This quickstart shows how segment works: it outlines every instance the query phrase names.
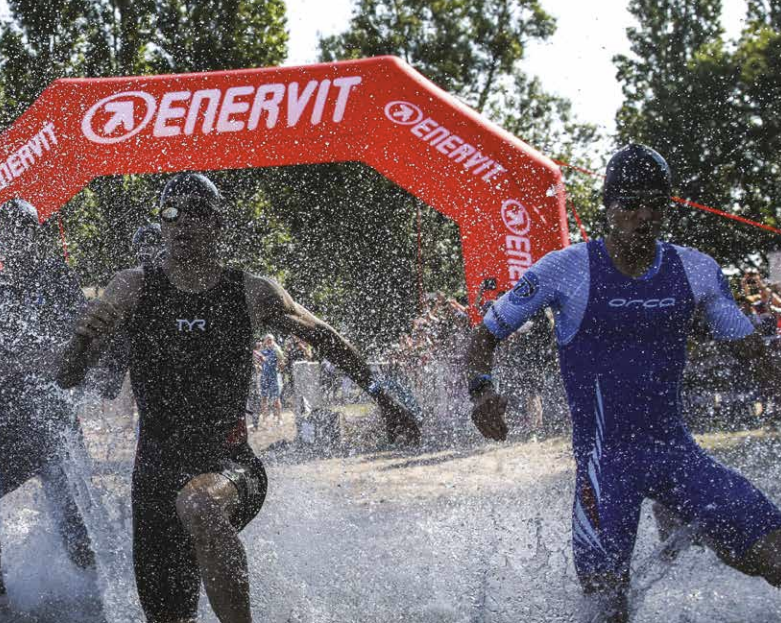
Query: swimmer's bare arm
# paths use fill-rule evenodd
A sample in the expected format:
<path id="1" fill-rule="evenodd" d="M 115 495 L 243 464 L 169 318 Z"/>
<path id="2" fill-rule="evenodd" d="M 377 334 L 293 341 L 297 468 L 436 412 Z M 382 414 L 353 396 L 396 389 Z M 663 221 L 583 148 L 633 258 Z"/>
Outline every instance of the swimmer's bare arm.
<path id="1" fill-rule="evenodd" d="M 64 388 L 74 387 L 82 382 L 89 368 L 94 365 L 119 327 L 123 319 L 132 313 L 137 304 L 143 281 L 143 271 L 139 267 L 117 273 L 99 298 L 90 303 L 84 313 L 77 321 L 71 338 L 64 348 L 60 356 L 57 374 L 57 383 Z"/>
<path id="2" fill-rule="evenodd" d="M 366 390 L 372 381 L 372 373 L 367 363 L 347 340 L 326 323 L 312 314 L 302 306 L 294 302 L 292 298 L 280 285 L 269 279 L 251 276 L 246 276 L 247 295 L 254 330 L 269 325 L 285 333 L 291 333 L 305 340 L 318 350 L 323 356 L 346 372 L 351 378 Z"/>
<path id="3" fill-rule="evenodd" d="M 364 390 L 368 390 L 373 380 L 373 375 L 366 361 L 348 341 L 330 326 L 297 303 L 292 298 L 280 285 L 270 279 L 245 274 L 245 284 L 249 309 L 254 331 L 269 325 L 283 332 L 292 334 L 311 344 L 319 353 L 341 369 Z M 399 435 L 411 442 L 419 439 L 420 432 L 412 414 L 389 396 L 382 391 L 375 398 L 386 419 L 391 438 Z"/>
<path id="4" fill-rule="evenodd" d="M 496 393 L 492 387 L 487 386 L 473 398 L 474 402 L 472 413 L 472 419 L 476 426 L 483 436 L 497 441 L 506 439 L 508 429 L 503 417 L 508 401 L 502 396 Z M 466 356 L 467 382 L 480 376 L 491 375 L 494 353 L 500 341 L 492 334 L 484 324 L 480 324 L 472 334 Z"/>

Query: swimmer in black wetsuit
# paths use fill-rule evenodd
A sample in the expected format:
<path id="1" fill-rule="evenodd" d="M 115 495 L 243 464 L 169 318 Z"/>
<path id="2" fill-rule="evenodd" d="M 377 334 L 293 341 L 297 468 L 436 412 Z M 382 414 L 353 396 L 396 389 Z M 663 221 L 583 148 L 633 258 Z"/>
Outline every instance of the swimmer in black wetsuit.
<path id="1" fill-rule="evenodd" d="M 67 338 L 75 317 L 85 302 L 76 277 L 61 258 L 47 257 L 45 250 L 48 246 L 41 234 L 37 212 L 32 205 L 17 198 L 0 206 L 0 255 L 2 262 L 0 273 L 0 499 L 35 477 L 40 477 L 46 501 L 70 558 L 78 567 L 85 568 L 94 566 L 94 556 L 85 524 L 75 501 L 63 467 L 68 442 L 82 443 L 81 430 L 75 413 L 76 405 L 72 395 L 54 386 L 55 360 L 53 354 Z M 5 600 L 5 589 L 0 572 L 0 601 Z"/>
<path id="2" fill-rule="evenodd" d="M 201 579 L 216 615 L 224 623 L 251 622 L 246 554 L 237 534 L 258 513 L 266 493 L 266 477 L 261 463 L 248 444 L 244 414 L 252 362 L 252 333 L 268 326 L 300 336 L 341 367 L 376 399 L 385 415 L 389 437 L 417 441 L 420 433 L 412 414 L 387 393 L 381 383 L 375 382 L 364 359 L 335 331 L 299 305 L 274 281 L 222 266 L 217 262 L 217 247 L 223 220 L 220 212 L 223 199 L 214 185 L 204 175 L 188 173 L 171 178 L 161 196 L 161 220 L 167 256 L 161 268 L 137 268 L 117 273 L 102 296 L 79 323 L 60 364 L 59 382 L 66 388 L 79 384 L 107 341 L 123 327 L 131 342 L 131 378 L 142 422 L 133 480 L 134 554 L 137 586 L 143 609 L 150 623 L 195 621 Z"/>

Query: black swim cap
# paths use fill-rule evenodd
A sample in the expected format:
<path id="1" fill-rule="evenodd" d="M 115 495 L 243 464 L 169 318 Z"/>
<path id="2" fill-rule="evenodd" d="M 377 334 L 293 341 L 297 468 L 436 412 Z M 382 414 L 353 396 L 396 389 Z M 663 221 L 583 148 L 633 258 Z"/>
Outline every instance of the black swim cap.
<path id="1" fill-rule="evenodd" d="M 161 194 L 160 203 L 161 208 L 168 202 L 172 200 L 195 199 L 206 202 L 214 211 L 220 214 L 223 197 L 212 181 L 203 174 L 190 172 L 177 174 L 167 182 Z"/>
<path id="2" fill-rule="evenodd" d="M 625 198 L 652 197 L 670 197 L 672 193 L 671 174 L 669 166 L 663 157 L 655 150 L 640 144 L 629 144 L 615 153 L 610 160 L 607 166 L 605 180 L 603 188 L 603 203 L 607 208 L 614 202 Z"/>
<path id="3" fill-rule="evenodd" d="M 4 225 L 15 224 L 13 225 L 21 224 L 39 226 L 40 222 L 37 210 L 33 205 L 22 199 L 16 198 L 8 201 L 0 206 L 0 221 Z"/>

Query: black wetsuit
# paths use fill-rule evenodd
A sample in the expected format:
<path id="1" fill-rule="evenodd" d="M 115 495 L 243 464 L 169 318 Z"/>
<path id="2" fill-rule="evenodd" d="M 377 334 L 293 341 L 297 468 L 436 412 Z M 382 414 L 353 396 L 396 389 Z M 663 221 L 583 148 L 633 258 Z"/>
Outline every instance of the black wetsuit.
<path id="1" fill-rule="evenodd" d="M 130 341 L 131 380 L 140 415 L 140 432 L 133 479 L 134 558 L 136 581 L 142 606 L 149 620 L 186 619 L 196 617 L 200 579 L 193 543 L 176 514 L 176 494 L 197 474 L 222 473 L 236 484 L 242 504 L 231 523 L 240 530 L 258 513 L 265 497 L 266 479 L 262 464 L 248 445 L 244 414 L 251 370 L 252 331 L 241 271 L 225 269 L 220 282 L 207 292 L 187 293 L 173 286 L 160 268 L 145 269 L 143 286 L 137 308 L 125 327 Z"/>
<path id="2" fill-rule="evenodd" d="M 61 259 L 52 259 L 44 262 L 28 275 L 13 280 L 0 271 L 0 498 L 36 476 L 41 477 L 45 494 L 68 553 L 73 561 L 82 567 L 91 565 L 94 561 L 85 525 L 75 502 L 62 465 L 62 460 L 67 449 L 65 437 L 69 435 L 71 443 L 83 443 L 81 431 L 75 412 L 76 406 L 71 392 L 64 391 L 40 371 L 38 361 L 42 355 L 56 348 L 68 338 L 75 315 L 83 308 L 85 300 L 75 276 Z"/>

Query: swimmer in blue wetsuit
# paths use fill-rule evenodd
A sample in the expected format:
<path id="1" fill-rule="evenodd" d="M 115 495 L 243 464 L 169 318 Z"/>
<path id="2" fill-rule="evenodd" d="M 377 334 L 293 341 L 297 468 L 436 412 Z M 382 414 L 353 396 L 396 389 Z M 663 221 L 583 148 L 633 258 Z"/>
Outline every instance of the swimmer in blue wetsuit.
<path id="1" fill-rule="evenodd" d="M 698 447 L 683 423 L 679 392 L 686 359 L 687 337 L 695 311 L 701 310 L 715 338 L 728 341 L 735 356 L 744 363 L 762 361 L 755 369 L 769 388 L 781 378 L 778 367 L 765 352 L 764 344 L 735 303 L 726 280 L 714 259 L 698 251 L 657 240 L 672 190 L 668 165 L 656 151 L 641 145 L 630 145 L 617 152 L 608 164 L 604 192 L 609 234 L 604 238 L 549 253 L 528 270 L 519 283 L 492 306 L 473 337 L 468 354 L 470 393 L 474 401 L 473 420 L 484 436 L 501 441 L 508 431 L 502 417 L 507 400 L 495 393 L 490 375 L 495 346 L 545 306 L 554 310 L 561 367 L 573 423 L 573 445 L 577 471 L 572 526 L 575 566 L 585 592 L 608 604 L 604 621 L 626 622 L 630 560 L 637 532 L 641 503 L 646 497 L 659 501 L 687 523 L 696 522 L 707 541 L 727 564 L 745 573 L 762 577 L 781 588 L 781 511 L 743 477 L 719 463 Z"/>

